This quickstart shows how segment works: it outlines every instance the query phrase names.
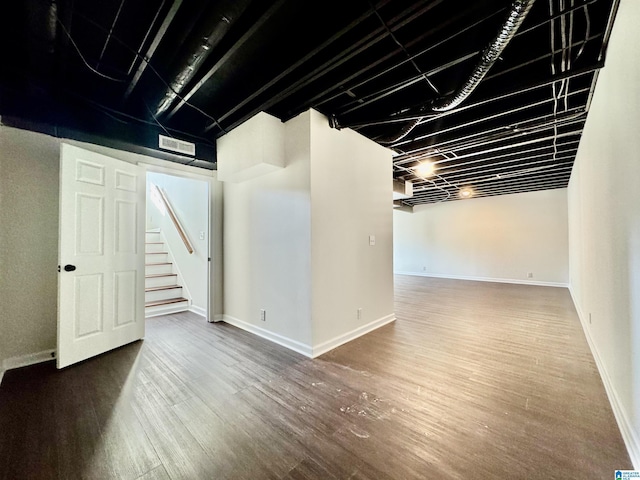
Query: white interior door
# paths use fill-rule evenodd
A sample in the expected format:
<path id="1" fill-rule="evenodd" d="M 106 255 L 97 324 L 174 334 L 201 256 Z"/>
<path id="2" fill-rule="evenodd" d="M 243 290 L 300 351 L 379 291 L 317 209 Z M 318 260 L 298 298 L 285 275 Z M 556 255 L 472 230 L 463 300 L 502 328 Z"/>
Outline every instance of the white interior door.
<path id="1" fill-rule="evenodd" d="M 58 317 L 57 367 L 61 368 L 140 339 L 144 336 L 144 257 L 145 183 L 144 174 L 138 166 L 62 143 L 61 154 L 59 240 L 59 282 Z"/>

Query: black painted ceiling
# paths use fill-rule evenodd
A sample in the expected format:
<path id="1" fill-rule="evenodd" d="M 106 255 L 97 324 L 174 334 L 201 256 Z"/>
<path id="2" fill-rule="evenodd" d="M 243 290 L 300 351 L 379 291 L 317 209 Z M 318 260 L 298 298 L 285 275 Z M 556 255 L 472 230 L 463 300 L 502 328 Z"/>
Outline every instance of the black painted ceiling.
<path id="1" fill-rule="evenodd" d="M 413 181 L 416 194 L 403 202 L 412 205 L 457 199 L 461 188 L 471 187 L 476 197 L 566 187 L 599 68 L 603 66 L 607 40 L 617 0 L 537 0 L 516 34 L 474 92 L 453 110 L 439 113 L 430 110 L 432 103 L 455 92 L 469 77 L 482 52 L 499 33 L 513 4 L 508 0 L 461 1 L 427 0 L 273 0 L 23 0 L 4 3 L 1 24 L 3 62 L 0 72 L 0 111 L 3 123 L 131 149 L 146 147 L 156 149 L 158 133 L 196 143 L 198 161 L 174 157 L 170 159 L 215 169 L 215 139 L 263 110 L 285 121 L 312 107 L 329 117 L 337 128 L 349 127 L 395 150 L 394 178 Z M 435 164 L 435 175 L 419 177 L 413 168 L 427 159 Z M 404 138 L 384 144 L 414 123 L 418 123 Z"/>

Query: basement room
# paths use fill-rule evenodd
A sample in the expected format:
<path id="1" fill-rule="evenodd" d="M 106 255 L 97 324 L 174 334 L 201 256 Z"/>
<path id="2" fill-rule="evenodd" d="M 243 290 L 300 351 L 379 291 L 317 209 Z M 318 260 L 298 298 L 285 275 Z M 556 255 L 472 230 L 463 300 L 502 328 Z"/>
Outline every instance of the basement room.
<path id="1" fill-rule="evenodd" d="M 382 0 L 324 1 L 268 0 L 27 0 L 6 3 L 0 22 L 0 225 L 0 479 L 246 480 L 548 479 L 623 479 L 640 477 L 640 33 L 640 3 L 633 0 Z"/>

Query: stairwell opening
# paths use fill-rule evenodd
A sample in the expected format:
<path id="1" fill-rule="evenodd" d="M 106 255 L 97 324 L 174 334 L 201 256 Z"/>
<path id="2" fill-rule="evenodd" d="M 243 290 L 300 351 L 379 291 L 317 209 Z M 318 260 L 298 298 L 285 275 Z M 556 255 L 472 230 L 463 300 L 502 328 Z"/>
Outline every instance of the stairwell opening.
<path id="1" fill-rule="evenodd" d="M 164 173 L 146 172 L 146 222 L 145 245 L 145 318 L 187 311 L 191 311 L 208 319 L 210 265 L 209 182 Z"/>

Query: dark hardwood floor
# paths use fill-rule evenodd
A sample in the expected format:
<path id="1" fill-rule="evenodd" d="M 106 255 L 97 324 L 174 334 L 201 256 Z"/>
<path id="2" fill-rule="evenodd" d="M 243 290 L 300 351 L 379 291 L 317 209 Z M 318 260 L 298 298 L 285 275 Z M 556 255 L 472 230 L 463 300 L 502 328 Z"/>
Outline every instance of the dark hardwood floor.
<path id="1" fill-rule="evenodd" d="M 191 313 L 148 319 L 146 339 L 59 372 L 49 363 L 7 372 L 0 388 L 0 479 L 9 479 L 405 479 L 611 479 L 615 470 L 632 468 L 603 387 L 566 289 L 396 276 L 396 321 L 313 361 L 225 324 L 209 324 Z"/>

